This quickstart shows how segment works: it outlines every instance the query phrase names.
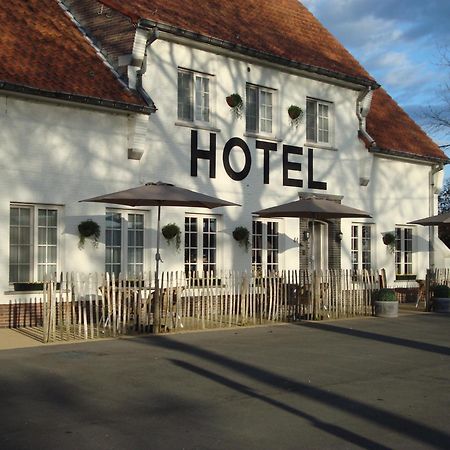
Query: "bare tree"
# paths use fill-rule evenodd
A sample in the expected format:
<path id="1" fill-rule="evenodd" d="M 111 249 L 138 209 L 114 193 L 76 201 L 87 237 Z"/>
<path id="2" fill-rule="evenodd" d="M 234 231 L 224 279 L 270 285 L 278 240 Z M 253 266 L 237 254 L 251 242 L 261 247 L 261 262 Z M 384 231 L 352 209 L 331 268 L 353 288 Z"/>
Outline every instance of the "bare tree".
<path id="1" fill-rule="evenodd" d="M 439 105 L 429 107 L 425 113 L 425 117 L 428 123 L 428 127 L 430 131 L 439 132 L 443 132 L 450 135 L 450 47 L 446 46 L 440 50 L 441 60 L 439 64 L 447 73 L 448 79 L 441 87 L 438 93 Z"/>

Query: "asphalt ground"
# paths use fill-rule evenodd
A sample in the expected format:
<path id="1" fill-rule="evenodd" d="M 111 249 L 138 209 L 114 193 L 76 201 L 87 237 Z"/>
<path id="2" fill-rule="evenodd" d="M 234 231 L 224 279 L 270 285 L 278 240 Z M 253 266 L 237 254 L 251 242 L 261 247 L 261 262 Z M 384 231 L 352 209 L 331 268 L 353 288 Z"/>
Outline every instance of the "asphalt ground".
<path id="1" fill-rule="evenodd" d="M 370 318 L 237 329 L 124 339 L 0 351 L 0 449 L 293 449 L 413 449 L 450 449 L 450 316 L 416 313 L 393 319 Z"/>

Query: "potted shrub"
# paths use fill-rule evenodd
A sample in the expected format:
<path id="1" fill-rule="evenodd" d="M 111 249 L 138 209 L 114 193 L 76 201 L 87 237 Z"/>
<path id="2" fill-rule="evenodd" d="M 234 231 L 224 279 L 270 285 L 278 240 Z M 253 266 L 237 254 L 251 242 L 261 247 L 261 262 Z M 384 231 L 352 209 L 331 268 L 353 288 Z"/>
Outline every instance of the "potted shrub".
<path id="1" fill-rule="evenodd" d="M 181 242 L 181 231 L 179 227 L 174 223 L 170 223 L 161 228 L 162 233 L 168 244 L 170 246 L 173 241 L 175 241 L 175 245 L 177 250 L 179 250 Z"/>
<path id="2" fill-rule="evenodd" d="M 375 291 L 373 297 L 374 302 L 375 315 L 379 317 L 389 318 L 393 318 L 398 317 L 398 302 L 396 298 L 395 289 L 383 288 L 378 291 Z"/>
<path id="3" fill-rule="evenodd" d="M 291 105 L 288 109 L 288 114 L 290 118 L 291 124 L 291 125 L 296 127 L 300 124 L 303 117 L 303 111 L 299 106 L 295 105 Z"/>
<path id="4" fill-rule="evenodd" d="M 387 247 L 389 252 L 392 253 L 395 251 L 395 237 L 394 233 L 390 232 L 386 232 L 388 233 L 384 233 L 382 238 L 383 242 Z"/>
<path id="5" fill-rule="evenodd" d="M 79 238 L 79 247 L 81 250 L 84 246 L 85 240 L 87 238 L 92 240 L 92 244 L 94 248 L 97 248 L 100 235 L 100 227 L 97 223 L 90 219 L 81 222 L 78 226 Z"/>
<path id="6" fill-rule="evenodd" d="M 433 311 L 441 313 L 450 313 L 450 288 L 445 285 L 437 285 L 432 288 L 433 293 L 432 306 Z"/>
<path id="7" fill-rule="evenodd" d="M 243 105 L 243 101 L 241 96 L 237 93 L 234 93 L 226 97 L 226 101 L 228 105 L 231 109 L 236 118 L 240 118 L 242 115 Z"/>
<path id="8" fill-rule="evenodd" d="M 235 228 L 232 234 L 234 239 L 238 242 L 241 247 L 245 247 L 245 250 L 248 251 L 248 247 L 250 243 L 249 237 L 250 235 L 249 231 L 246 227 L 240 226 Z"/>

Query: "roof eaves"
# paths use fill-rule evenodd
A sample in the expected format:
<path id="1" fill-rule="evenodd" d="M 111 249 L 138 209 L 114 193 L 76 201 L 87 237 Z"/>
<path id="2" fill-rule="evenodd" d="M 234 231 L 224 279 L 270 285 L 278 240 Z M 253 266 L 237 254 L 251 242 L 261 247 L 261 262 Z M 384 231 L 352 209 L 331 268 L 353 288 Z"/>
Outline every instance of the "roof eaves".
<path id="1" fill-rule="evenodd" d="M 254 57 L 287 67 L 305 71 L 351 83 L 374 89 L 381 87 L 376 81 L 365 78 L 351 76 L 324 68 L 298 62 L 290 59 L 277 56 L 271 53 L 264 52 L 248 47 L 194 32 L 160 22 L 156 22 L 148 19 L 140 19 L 138 25 L 143 28 L 156 28 L 161 31 L 178 36 L 203 43 L 208 44 L 248 56 Z"/>
<path id="2" fill-rule="evenodd" d="M 444 158 L 428 156 L 414 154 L 412 153 L 395 150 L 388 149 L 374 146 L 368 148 L 368 151 L 371 153 L 379 154 L 397 158 L 406 159 L 410 159 L 424 161 L 441 164 L 445 165 L 450 163 L 450 159 L 446 157 Z"/>
<path id="3" fill-rule="evenodd" d="M 2 90 L 24 95 L 30 95 L 54 99 L 101 107 L 130 112 L 139 113 L 150 115 L 156 111 L 156 107 L 135 104 L 92 97 L 69 93 L 50 91 L 22 85 L 15 84 L 3 81 L 0 81 L 0 90 Z"/>

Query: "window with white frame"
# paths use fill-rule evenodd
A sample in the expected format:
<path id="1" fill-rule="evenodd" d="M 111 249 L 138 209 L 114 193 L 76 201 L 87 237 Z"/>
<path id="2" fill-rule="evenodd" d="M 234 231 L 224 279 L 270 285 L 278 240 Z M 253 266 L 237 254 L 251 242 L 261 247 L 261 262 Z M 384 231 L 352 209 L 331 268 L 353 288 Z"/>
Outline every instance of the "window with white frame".
<path id="1" fill-rule="evenodd" d="M 352 267 L 354 271 L 361 270 L 371 270 L 372 266 L 372 251 L 371 247 L 372 231 L 372 225 L 368 224 L 353 224 L 351 228 L 351 251 Z"/>
<path id="2" fill-rule="evenodd" d="M 201 274 L 215 274 L 217 270 L 217 217 L 205 216 L 187 215 L 185 218 L 185 272 L 187 276 L 197 272 Z"/>
<path id="3" fill-rule="evenodd" d="M 252 133 L 258 133 L 272 135 L 274 130 L 273 110 L 274 98 L 274 91 L 270 89 L 246 83 L 246 131 Z"/>
<path id="4" fill-rule="evenodd" d="M 279 221 L 266 220 L 260 219 L 253 219 L 252 224 L 252 270 L 259 273 L 265 273 L 279 270 Z"/>
<path id="5" fill-rule="evenodd" d="M 395 256 L 396 276 L 413 275 L 413 227 L 404 227 L 400 226 L 395 228 Z"/>
<path id="6" fill-rule="evenodd" d="M 327 102 L 308 98 L 306 105 L 306 138 L 307 142 L 322 144 L 327 145 L 331 145 L 332 136 L 331 135 L 331 104 Z"/>
<path id="7" fill-rule="evenodd" d="M 9 283 L 43 281 L 48 276 L 57 273 L 58 245 L 58 228 L 60 208 L 52 206 L 41 205 L 10 205 L 10 212 L 9 278 Z"/>
<path id="8" fill-rule="evenodd" d="M 209 123 L 211 118 L 210 103 L 210 99 L 211 77 L 207 75 L 183 69 L 178 69 L 178 119 L 184 121 L 192 122 Z"/>
<path id="9" fill-rule="evenodd" d="M 106 215 L 105 238 L 105 271 L 111 274 L 114 273 L 117 277 L 121 272 L 130 277 L 136 277 L 143 274 L 144 268 L 144 234 L 145 212 L 134 213 L 123 211 L 107 210 Z"/>

